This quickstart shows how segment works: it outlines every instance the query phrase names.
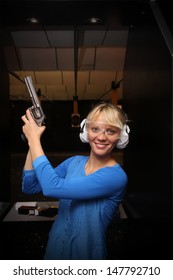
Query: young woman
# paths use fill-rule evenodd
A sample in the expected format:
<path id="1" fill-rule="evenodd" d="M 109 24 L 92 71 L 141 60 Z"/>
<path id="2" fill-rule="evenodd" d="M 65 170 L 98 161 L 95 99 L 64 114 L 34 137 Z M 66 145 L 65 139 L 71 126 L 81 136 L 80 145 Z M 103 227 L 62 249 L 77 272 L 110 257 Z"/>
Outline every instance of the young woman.
<path id="1" fill-rule="evenodd" d="M 106 234 L 108 226 L 113 218 L 124 195 L 127 184 L 127 176 L 121 167 L 112 156 L 112 152 L 115 147 L 124 148 L 128 143 L 128 135 L 129 129 L 126 123 L 126 118 L 124 113 L 117 107 L 109 103 L 102 103 L 95 106 L 81 124 L 80 139 L 84 142 L 88 142 L 91 148 L 89 156 L 78 155 L 71 157 L 63 162 L 54 169 L 45 155 L 40 140 L 41 136 L 45 129 L 44 126 L 38 128 L 28 109 L 25 116 L 21 116 L 24 123 L 23 131 L 28 141 L 29 148 L 23 172 L 23 181 L 22 188 L 23 192 L 30 194 L 41 192 L 46 196 L 57 198 L 59 201 L 59 211 L 56 219 L 49 234 L 49 238 L 44 258 L 47 259 L 64 259 L 68 260 L 73 259 L 79 260 L 86 259 L 106 259 L 107 254 L 106 245 Z"/>

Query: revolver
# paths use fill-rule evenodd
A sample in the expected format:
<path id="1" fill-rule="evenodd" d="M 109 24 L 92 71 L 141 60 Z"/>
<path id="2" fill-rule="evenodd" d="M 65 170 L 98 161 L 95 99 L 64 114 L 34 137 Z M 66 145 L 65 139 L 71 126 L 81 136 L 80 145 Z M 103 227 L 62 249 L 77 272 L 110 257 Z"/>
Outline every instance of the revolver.
<path id="1" fill-rule="evenodd" d="M 32 77 L 30 76 L 28 76 L 24 78 L 24 81 L 28 90 L 32 103 L 32 106 L 28 108 L 31 114 L 31 115 L 38 126 L 41 126 L 45 124 L 45 118 L 46 118 L 41 106 L 40 102 L 33 84 Z M 26 140 L 26 138 L 24 134 L 21 135 L 23 141 L 25 142 Z"/>
<path id="2" fill-rule="evenodd" d="M 43 111 L 39 100 L 36 92 L 32 81 L 32 77 L 30 76 L 28 76 L 24 78 L 24 81 L 27 87 L 33 106 L 29 108 L 31 114 L 33 118 L 37 124 L 38 126 L 42 126 L 44 124 L 45 116 L 44 112 Z"/>

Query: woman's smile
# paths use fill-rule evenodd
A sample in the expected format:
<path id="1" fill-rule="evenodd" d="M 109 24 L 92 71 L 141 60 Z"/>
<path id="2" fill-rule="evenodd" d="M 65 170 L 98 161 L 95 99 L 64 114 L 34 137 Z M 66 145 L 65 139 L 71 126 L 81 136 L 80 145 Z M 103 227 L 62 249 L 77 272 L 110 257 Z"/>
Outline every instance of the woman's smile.
<path id="1" fill-rule="evenodd" d="M 108 147 L 107 146 L 110 144 L 102 143 L 94 142 L 94 143 L 96 147 L 96 148 L 100 149 L 104 149 Z"/>

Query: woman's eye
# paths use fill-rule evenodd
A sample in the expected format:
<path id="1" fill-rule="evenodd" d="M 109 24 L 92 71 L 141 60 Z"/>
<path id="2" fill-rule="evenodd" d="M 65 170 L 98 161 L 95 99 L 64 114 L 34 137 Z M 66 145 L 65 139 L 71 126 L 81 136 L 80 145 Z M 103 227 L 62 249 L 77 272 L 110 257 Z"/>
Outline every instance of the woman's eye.
<path id="1" fill-rule="evenodd" d="M 92 127 L 92 132 L 96 132 L 95 133 L 99 132 L 99 128 L 95 127 Z"/>
<path id="2" fill-rule="evenodd" d="M 107 134 L 110 135 L 114 135 L 115 133 L 115 131 L 110 129 L 106 130 Z"/>

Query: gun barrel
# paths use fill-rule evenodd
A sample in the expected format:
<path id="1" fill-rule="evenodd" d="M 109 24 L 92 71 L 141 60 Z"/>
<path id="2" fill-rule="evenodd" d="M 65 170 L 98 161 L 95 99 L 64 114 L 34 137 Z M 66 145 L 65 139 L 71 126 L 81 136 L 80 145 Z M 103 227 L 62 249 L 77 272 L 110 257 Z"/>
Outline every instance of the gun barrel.
<path id="1" fill-rule="evenodd" d="M 27 87 L 29 94 L 31 98 L 31 100 L 34 106 L 39 107 L 40 105 L 40 103 L 36 92 L 33 84 L 32 77 L 30 76 L 28 76 L 24 78 L 25 83 Z"/>

